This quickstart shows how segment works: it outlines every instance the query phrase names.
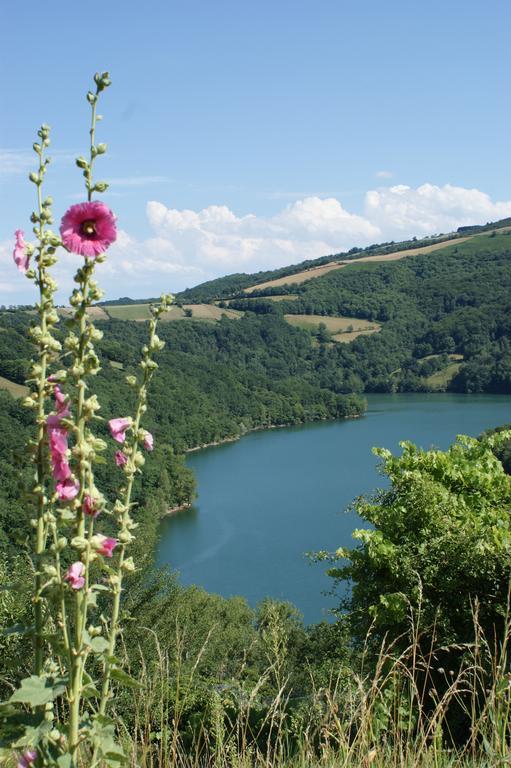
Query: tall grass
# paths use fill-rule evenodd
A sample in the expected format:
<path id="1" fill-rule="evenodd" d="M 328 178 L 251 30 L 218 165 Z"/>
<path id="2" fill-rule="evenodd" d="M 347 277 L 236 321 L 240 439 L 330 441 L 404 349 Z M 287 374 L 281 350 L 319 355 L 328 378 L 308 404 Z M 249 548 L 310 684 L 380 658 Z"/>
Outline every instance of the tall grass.
<path id="1" fill-rule="evenodd" d="M 192 662 L 187 658 L 185 638 L 176 625 L 176 640 L 172 656 L 163 648 L 154 634 L 154 657 L 150 663 L 143 657 L 136 663 L 141 690 L 130 698 L 129 715 L 125 703 L 119 700 L 118 714 L 130 768 L 366 768 L 492 768 L 511 765 L 510 732 L 509 616 L 500 643 L 485 638 L 474 609 L 474 635 L 471 643 L 441 648 L 436 646 L 434 628 L 422 632 L 419 621 L 413 621 L 408 642 L 402 637 L 388 643 L 385 639 L 374 653 L 374 640 L 370 635 L 356 665 L 340 668 L 326 684 L 319 685 L 310 672 L 310 694 L 300 697 L 295 696 L 284 673 L 286 647 L 277 621 L 266 628 L 267 668 L 251 685 L 234 681 L 229 686 L 208 684 L 197 679 L 197 669 L 209 639 Z M 447 659 L 453 668 L 438 666 Z M 241 668 L 239 679 L 246 679 Z"/>

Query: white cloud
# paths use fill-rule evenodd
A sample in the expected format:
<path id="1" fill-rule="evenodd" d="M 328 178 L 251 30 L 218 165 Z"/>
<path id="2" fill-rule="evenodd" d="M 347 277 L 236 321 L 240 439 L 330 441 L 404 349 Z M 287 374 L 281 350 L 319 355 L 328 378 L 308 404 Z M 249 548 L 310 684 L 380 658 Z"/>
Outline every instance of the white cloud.
<path id="1" fill-rule="evenodd" d="M 200 210 L 169 208 L 160 200 L 147 203 L 147 216 L 152 232 L 149 238 L 141 241 L 125 231 L 120 231 L 117 243 L 110 249 L 107 261 L 100 267 L 99 280 L 109 298 L 125 295 L 136 297 L 155 295 L 167 290 L 176 291 L 231 272 L 250 272 L 278 267 L 372 243 L 451 231 L 462 225 L 479 223 L 511 216 L 511 201 L 493 202 L 487 194 L 479 190 L 447 185 L 440 187 L 428 183 L 416 188 L 398 185 L 367 191 L 363 215 L 348 212 L 338 199 L 331 197 L 310 196 L 289 204 L 272 216 L 263 217 L 252 213 L 240 216 L 224 205 L 211 205 Z M 12 242 L 0 244 L 0 264 L 5 282 L 0 288 L 0 300 L 5 303 L 33 301 L 32 292 L 26 281 L 12 266 Z M 72 288 L 72 277 L 77 265 L 77 256 L 63 253 L 56 271 L 56 277 L 64 292 Z M 58 297 L 64 301 L 63 291 Z"/>
<path id="2" fill-rule="evenodd" d="M 447 184 L 441 187 L 427 183 L 415 189 L 405 185 L 398 185 L 388 188 L 370 191 L 366 194 L 365 215 L 388 238 L 405 237 L 413 235 L 418 236 L 454 230 L 461 226 L 501 219 L 511 215 L 511 201 L 493 202 L 487 194 L 476 189 L 468 189 Z"/>
<path id="3" fill-rule="evenodd" d="M 375 173 L 375 177 L 381 179 L 389 179 L 393 177 L 393 172 L 389 170 L 380 170 Z"/>
<path id="4" fill-rule="evenodd" d="M 8 176 L 24 174 L 36 169 L 38 160 L 33 150 L 0 148 L 0 176 Z M 73 160 L 77 153 L 70 150 L 56 150 L 48 152 L 54 161 L 68 161 Z"/>

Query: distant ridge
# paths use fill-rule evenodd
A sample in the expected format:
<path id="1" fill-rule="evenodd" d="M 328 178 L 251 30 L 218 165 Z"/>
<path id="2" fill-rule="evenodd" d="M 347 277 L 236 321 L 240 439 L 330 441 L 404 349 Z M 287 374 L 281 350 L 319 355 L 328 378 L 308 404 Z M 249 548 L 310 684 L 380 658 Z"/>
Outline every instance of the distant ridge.
<path id="1" fill-rule="evenodd" d="M 427 236 L 419 239 L 415 237 L 404 241 L 389 241 L 370 245 L 364 248 L 355 247 L 347 251 L 307 260 L 280 268 L 252 273 L 235 273 L 210 280 L 175 294 L 177 303 L 203 303 L 230 298 L 241 295 L 248 288 L 300 273 L 307 270 L 327 265 L 337 261 L 355 261 L 370 256 L 385 255 L 405 250 L 412 250 L 443 243 L 448 244 L 452 241 L 468 235 L 474 235 L 493 230 L 511 227 L 511 217 L 480 225 L 463 226 L 450 233 Z M 143 304 L 158 300 L 154 297 L 133 299 L 129 297 L 123 297 L 116 299 L 110 299 L 98 303 L 103 306 L 113 305 Z"/>

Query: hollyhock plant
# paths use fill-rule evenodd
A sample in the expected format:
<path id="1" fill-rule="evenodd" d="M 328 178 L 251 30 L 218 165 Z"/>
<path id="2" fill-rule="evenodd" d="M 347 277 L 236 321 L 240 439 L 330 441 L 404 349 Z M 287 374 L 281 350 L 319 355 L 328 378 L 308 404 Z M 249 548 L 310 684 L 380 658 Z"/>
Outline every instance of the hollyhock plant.
<path id="1" fill-rule="evenodd" d="M 111 210 L 103 203 L 99 201 L 89 201 L 71 206 L 62 218 L 60 229 L 63 245 L 70 252 L 94 259 L 105 252 L 112 243 L 116 241 L 117 234 L 115 217 Z"/>
<path id="2" fill-rule="evenodd" d="M 59 235 L 51 231 L 53 200 L 42 192 L 50 160 L 46 154 L 50 143 L 50 127 L 42 125 L 33 146 L 38 165 L 28 176 L 37 189 L 36 206 L 29 217 L 36 242 L 27 245 L 22 230 L 17 230 L 13 255 L 17 268 L 31 280 L 37 291 L 29 334 L 34 348 L 24 406 L 33 410 L 33 435 L 25 451 L 33 473 L 31 489 L 33 511 L 31 547 L 33 664 L 30 676 L 21 681 L 9 700 L 14 717 L 22 715 L 26 733 L 10 747 L 24 749 L 10 761 L 22 768 L 43 764 L 69 767 L 109 765 L 112 753 L 117 764 L 122 761 L 122 745 L 112 745 L 113 731 L 104 726 L 113 697 L 112 682 L 123 663 L 115 654 L 123 616 L 121 600 L 124 576 L 136 567 L 128 549 L 134 538 L 133 501 L 134 485 L 143 464 L 142 446 L 151 451 L 153 439 L 143 428 L 148 388 L 157 366 L 154 355 L 163 345 L 156 333 L 159 316 L 170 308 L 171 298 L 164 295 L 159 304 L 151 306 L 147 342 L 142 348 L 139 375 L 125 378 L 135 395 L 134 415 L 110 420 L 109 425 L 113 440 L 127 447 L 114 453 L 117 466 L 128 466 L 113 498 L 106 500 L 96 485 L 96 467 L 108 445 L 93 430 L 100 402 L 91 384 L 101 365 L 95 344 L 102 336 L 90 311 L 103 296 L 94 275 L 117 234 L 114 213 L 103 203 L 92 199 L 95 193 L 105 191 L 107 183 L 94 181 L 95 160 L 106 152 L 106 144 L 96 143 L 98 98 L 111 83 L 107 72 L 94 75 L 96 89 L 86 94 L 91 109 L 90 154 L 75 161 L 84 177 L 88 201 L 71 206 L 62 219 Z M 60 248 L 84 256 L 78 262 L 65 323 L 58 334 L 55 327 L 63 319 L 54 302 L 58 287 L 52 273 Z M 94 519 L 107 506 L 117 538 L 94 533 Z M 101 565 L 107 576 L 98 583 L 88 582 L 92 562 L 100 556 L 110 561 Z M 86 700 L 91 671 L 101 679 L 94 707 Z M 44 715 L 44 726 L 37 730 L 37 751 L 23 745 L 34 744 L 33 722 Z M 97 592 L 102 591 L 101 607 L 96 604 Z"/>
<path id="3" fill-rule="evenodd" d="M 26 750 L 20 757 L 17 764 L 17 768 L 31 768 L 35 762 L 37 758 L 37 752 L 34 750 Z"/>
<path id="4" fill-rule="evenodd" d="M 128 460 L 127 456 L 121 451 L 116 451 L 115 454 L 115 461 L 117 466 L 120 467 L 125 466 Z"/>
<path id="5" fill-rule="evenodd" d="M 149 451 L 152 451 L 154 446 L 154 441 L 153 436 L 150 432 L 146 431 L 145 431 L 143 443 L 145 449 Z"/>
<path id="6" fill-rule="evenodd" d="M 116 538 L 109 537 L 99 534 L 94 536 L 92 541 L 97 552 L 105 557 L 111 558 L 113 555 L 113 551 L 119 542 Z"/>
<path id="7" fill-rule="evenodd" d="M 132 421 L 131 417 L 123 417 L 121 418 L 116 418 L 112 419 L 108 422 L 111 434 L 114 439 L 121 444 L 125 442 L 125 436 L 126 430 L 132 426 Z"/>
<path id="8" fill-rule="evenodd" d="M 27 272 L 29 265 L 29 256 L 27 250 L 27 245 L 24 239 L 24 232 L 18 229 L 15 233 L 16 243 L 13 252 L 13 258 L 20 272 L 25 273 Z"/>
<path id="9" fill-rule="evenodd" d="M 85 579 L 83 575 L 85 570 L 85 567 L 82 561 L 78 561 L 69 566 L 64 576 L 64 580 L 70 584 L 71 588 L 75 590 L 79 590 L 83 588 L 85 584 Z"/>

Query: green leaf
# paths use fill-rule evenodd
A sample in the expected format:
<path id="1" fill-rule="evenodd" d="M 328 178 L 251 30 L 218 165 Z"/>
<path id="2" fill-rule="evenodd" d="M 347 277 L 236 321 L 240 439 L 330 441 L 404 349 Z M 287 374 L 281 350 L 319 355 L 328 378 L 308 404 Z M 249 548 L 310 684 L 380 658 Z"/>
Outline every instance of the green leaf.
<path id="1" fill-rule="evenodd" d="M 21 687 L 8 699 L 12 703 L 18 702 L 28 704 L 34 707 L 43 705 L 54 700 L 65 691 L 66 686 L 63 678 L 57 678 L 53 683 L 50 678 L 44 678 L 33 675 L 21 681 Z"/>
<path id="2" fill-rule="evenodd" d="M 71 755 L 67 754 L 63 755 L 61 755 L 56 761 L 59 768 L 71 768 L 72 766 L 72 760 Z"/>
<path id="3" fill-rule="evenodd" d="M 127 687 L 140 689 L 142 687 L 141 684 L 121 669 L 117 668 L 113 668 L 110 673 L 112 679 Z"/>

